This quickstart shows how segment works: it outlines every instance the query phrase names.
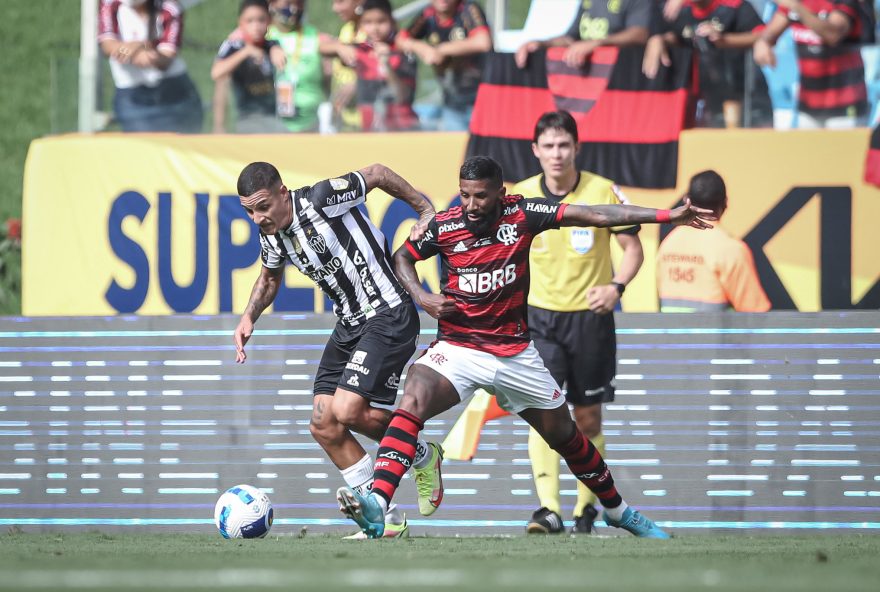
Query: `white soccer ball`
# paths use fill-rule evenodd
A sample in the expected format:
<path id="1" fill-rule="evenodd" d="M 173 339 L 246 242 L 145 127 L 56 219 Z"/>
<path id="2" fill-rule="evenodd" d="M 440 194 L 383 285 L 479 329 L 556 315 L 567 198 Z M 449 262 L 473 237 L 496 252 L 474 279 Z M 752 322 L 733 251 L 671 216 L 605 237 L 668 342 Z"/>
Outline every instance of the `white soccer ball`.
<path id="1" fill-rule="evenodd" d="M 273 507 L 268 497 L 261 489 L 245 484 L 240 484 L 229 489 L 221 495 L 216 504 L 214 515 L 215 523 L 221 535 L 225 538 L 262 538 L 270 531 L 273 521 Z"/>

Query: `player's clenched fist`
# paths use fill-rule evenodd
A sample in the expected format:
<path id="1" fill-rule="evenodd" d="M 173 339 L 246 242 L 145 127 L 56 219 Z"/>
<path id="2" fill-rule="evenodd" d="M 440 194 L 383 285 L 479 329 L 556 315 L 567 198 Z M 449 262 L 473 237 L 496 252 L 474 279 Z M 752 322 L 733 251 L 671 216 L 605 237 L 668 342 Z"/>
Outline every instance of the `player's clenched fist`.
<path id="1" fill-rule="evenodd" d="M 457 308 L 454 300 L 441 294 L 428 294 L 421 297 L 419 303 L 426 312 L 432 317 L 436 319 L 440 319 L 448 316 L 456 312 Z"/>

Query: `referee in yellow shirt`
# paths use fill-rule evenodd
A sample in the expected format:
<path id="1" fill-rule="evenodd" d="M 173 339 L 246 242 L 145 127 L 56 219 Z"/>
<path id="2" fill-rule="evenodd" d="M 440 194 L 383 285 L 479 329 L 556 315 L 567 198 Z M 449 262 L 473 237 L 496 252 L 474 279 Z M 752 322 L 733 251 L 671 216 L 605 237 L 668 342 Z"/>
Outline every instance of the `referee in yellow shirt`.
<path id="1" fill-rule="evenodd" d="M 535 238 L 530 252 L 531 284 L 528 302 L 528 320 L 535 345 L 554 379 L 564 388 L 578 426 L 605 458 L 605 441 L 601 431 L 602 403 L 614 400 L 614 388 L 611 383 L 616 373 L 616 339 L 613 311 L 628 284 L 637 273 L 644 259 L 638 226 L 614 228 L 564 228 L 543 233 Z M 532 149 L 544 172 L 514 185 L 511 193 L 532 197 L 541 196 L 569 204 L 599 205 L 625 203 L 625 196 L 612 181 L 575 167 L 579 146 L 577 124 L 567 111 L 543 113 L 536 124 Z M 528 448 L 540 506 L 526 526 L 529 533 L 564 533 L 561 513 L 559 473 L 560 457 L 530 428 Z M 595 496 L 579 482 L 572 534 L 590 534 L 597 514 Z M 624 252 L 618 271 L 612 269 L 610 244 L 613 234 Z"/>

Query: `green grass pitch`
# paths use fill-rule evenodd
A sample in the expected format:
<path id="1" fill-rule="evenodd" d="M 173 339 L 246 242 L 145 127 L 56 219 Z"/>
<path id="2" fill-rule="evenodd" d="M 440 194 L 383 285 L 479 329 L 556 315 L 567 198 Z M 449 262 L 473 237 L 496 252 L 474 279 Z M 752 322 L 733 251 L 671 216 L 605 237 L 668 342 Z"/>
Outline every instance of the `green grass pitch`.
<path id="1" fill-rule="evenodd" d="M 0 536 L 0 590 L 226 590 L 339 590 L 368 589 L 397 590 L 527 590 L 570 589 L 614 592 L 657 590 L 684 592 L 695 590 L 736 591 L 742 590 L 835 592 L 880 589 L 880 536 L 852 534 L 766 534 L 683 535 L 668 541 L 641 540 L 630 537 L 414 537 L 402 540 L 344 541 L 337 535 L 271 536 L 262 540 L 224 540 L 219 535 L 66 533 L 40 534 L 13 532 Z"/>

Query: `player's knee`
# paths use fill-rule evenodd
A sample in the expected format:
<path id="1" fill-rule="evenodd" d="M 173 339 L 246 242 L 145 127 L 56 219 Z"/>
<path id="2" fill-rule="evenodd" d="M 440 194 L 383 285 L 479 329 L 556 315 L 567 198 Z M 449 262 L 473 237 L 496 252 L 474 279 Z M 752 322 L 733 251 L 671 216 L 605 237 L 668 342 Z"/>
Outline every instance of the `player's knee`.
<path id="1" fill-rule="evenodd" d="M 323 446 L 327 444 L 331 444 L 341 438 L 345 429 L 343 425 L 336 421 L 325 417 L 320 419 L 313 417 L 310 423 L 309 428 L 311 434 L 314 440 Z"/>
<path id="2" fill-rule="evenodd" d="M 355 409 L 342 407 L 342 408 L 334 410 L 337 421 L 344 426 L 350 428 L 359 428 L 365 419 L 363 411 Z"/>

